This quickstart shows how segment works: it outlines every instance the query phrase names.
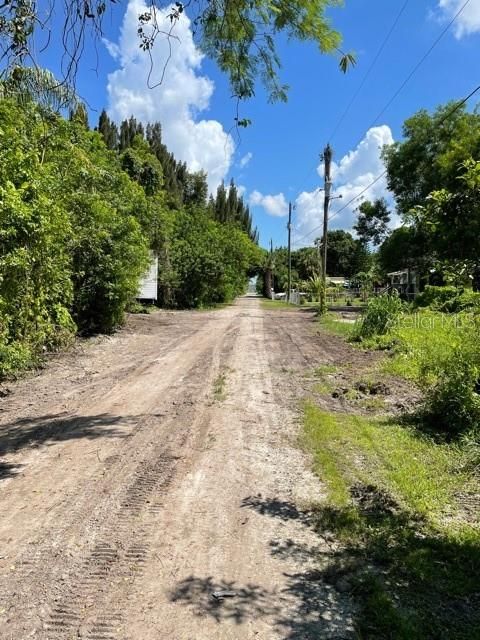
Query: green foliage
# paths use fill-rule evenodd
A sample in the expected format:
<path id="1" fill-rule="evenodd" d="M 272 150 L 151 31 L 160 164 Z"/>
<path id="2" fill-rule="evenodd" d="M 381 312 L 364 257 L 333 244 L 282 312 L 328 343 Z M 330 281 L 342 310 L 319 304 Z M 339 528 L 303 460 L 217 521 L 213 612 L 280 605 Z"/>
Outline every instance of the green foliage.
<path id="1" fill-rule="evenodd" d="M 206 211 L 197 210 L 194 215 L 184 212 L 179 212 L 176 217 L 170 258 L 173 275 L 172 280 L 173 298 L 176 305 L 183 307 L 207 306 L 216 303 L 227 302 L 245 291 L 248 280 L 247 276 L 249 269 L 261 260 L 261 253 L 257 246 L 253 244 L 246 234 L 233 226 L 220 224 L 211 219 Z"/>
<path id="2" fill-rule="evenodd" d="M 410 228 L 408 232 L 396 232 L 395 242 L 388 240 L 385 247 L 380 250 L 380 263 L 398 263 L 391 270 L 414 266 L 424 276 L 430 273 L 433 266 L 441 268 L 436 270 L 443 275 L 443 265 L 449 270 L 452 266 L 460 272 L 466 263 L 470 263 L 474 288 L 480 289 L 480 198 L 480 164 L 478 160 L 480 151 L 480 116 L 478 112 L 468 113 L 457 105 L 448 104 L 438 108 L 432 115 L 422 110 L 404 123 L 404 140 L 384 149 L 384 159 L 387 167 L 388 185 L 395 197 L 397 209 Z M 407 241 L 407 234 L 414 242 L 410 247 L 399 239 Z M 461 284 L 461 276 L 454 284 Z M 391 259 L 396 252 L 396 260 Z"/>
<path id="3" fill-rule="evenodd" d="M 456 313 L 469 310 L 480 309 L 480 293 L 469 290 L 463 290 L 453 286 L 442 286 L 444 287 L 426 285 L 425 289 L 415 300 L 414 304 L 416 308 L 429 307 L 434 310 L 441 311 L 448 313 Z"/>
<path id="4" fill-rule="evenodd" d="M 258 79 L 262 81 L 268 92 L 271 101 L 286 101 L 288 87 L 280 82 L 278 75 L 280 60 L 277 52 L 276 37 L 283 32 L 287 37 L 316 43 L 323 54 L 337 51 L 341 41 L 340 35 L 332 29 L 326 15 L 328 7 L 338 5 L 337 0 L 296 0 L 292 3 L 281 0 L 238 0 L 234 3 L 226 2 L 189 3 L 189 12 L 197 29 L 200 46 L 229 77 L 233 95 L 241 100 L 251 98 L 255 93 L 255 86 Z M 340 68 L 345 72 L 355 61 L 352 53 L 341 53 Z M 174 20 L 179 19 L 184 6 L 182 2 L 171 12 Z M 140 33 L 142 42 L 148 42 L 151 32 Z M 146 23 L 152 23 L 152 10 L 146 14 Z M 239 119 L 238 123 L 241 127 L 248 123 L 248 119 Z"/>
<path id="5" fill-rule="evenodd" d="M 460 167 L 470 158 L 478 158 L 480 150 L 480 115 L 476 113 L 467 113 L 463 107 L 452 113 L 452 103 L 437 108 L 432 115 L 423 109 L 404 122 L 403 133 L 404 141 L 395 143 L 384 150 L 384 159 L 386 164 L 388 187 L 393 192 L 399 212 L 405 216 L 415 207 L 419 205 L 424 206 L 430 193 L 443 189 L 455 192 L 459 184 L 458 176 L 465 172 Z"/>
<path id="6" fill-rule="evenodd" d="M 368 251 L 360 240 L 355 240 L 350 233 L 342 230 L 328 231 L 327 242 L 327 274 L 332 277 L 339 276 L 344 276 L 349 278 L 358 272 L 367 270 L 370 262 L 370 257 Z"/>
<path id="7" fill-rule="evenodd" d="M 358 340 L 371 338 L 375 336 L 381 336 L 386 334 L 392 325 L 405 308 L 405 305 L 397 295 L 380 295 L 382 296 L 372 297 L 368 300 L 367 306 L 360 321 L 356 325 L 353 332 L 353 338 Z"/>
<path id="8" fill-rule="evenodd" d="M 365 201 L 358 207 L 358 218 L 356 223 L 353 227 L 362 243 L 367 245 L 371 242 L 375 245 L 381 244 L 388 234 L 388 225 L 390 221 L 390 213 L 386 201 L 382 198 L 373 202 Z"/>
<path id="9" fill-rule="evenodd" d="M 449 357 L 442 362 L 441 370 L 435 367 L 438 373 L 438 380 L 428 392 L 425 409 L 429 420 L 437 431 L 443 432 L 449 437 L 454 437 L 460 434 L 469 433 L 480 442 L 480 349 L 478 345 L 478 332 L 474 341 L 454 348 Z"/>
<path id="10" fill-rule="evenodd" d="M 462 510 L 462 496 L 477 491 L 474 471 L 468 468 L 469 451 L 451 443 L 439 443 L 399 423 L 323 411 L 309 402 L 305 407 L 304 431 L 305 443 L 314 456 L 315 469 L 327 487 L 327 501 L 310 509 L 312 523 L 317 533 L 334 532 L 341 542 L 341 549 L 324 568 L 324 579 L 336 585 L 339 576 L 349 585 L 358 606 L 354 625 L 361 637 L 378 639 L 447 638 L 466 640 L 476 637 L 480 619 L 476 606 L 463 606 L 461 616 L 455 602 L 468 602 L 478 590 L 478 573 L 480 569 L 480 538 L 477 526 L 467 521 Z"/>
<path id="11" fill-rule="evenodd" d="M 74 326 L 68 311 L 72 298 L 72 286 L 69 277 L 71 258 L 66 245 L 72 229 L 67 211 L 51 196 L 52 181 L 48 169 L 41 165 L 35 146 L 35 137 L 39 135 L 40 125 L 38 114 L 31 105 L 21 109 L 11 101 L 0 101 L 0 136 L 2 140 L 0 155 L 0 194 L 2 222 L 0 228 L 0 375 L 5 375 L 21 364 L 32 360 L 45 348 L 53 348 L 62 343 Z"/>
<path id="12" fill-rule="evenodd" d="M 380 268 L 385 274 L 410 268 L 420 267 L 422 271 L 425 271 L 431 266 L 432 260 L 429 254 L 428 239 L 424 231 L 412 226 L 403 226 L 394 230 L 384 241 L 379 248 L 378 255 L 378 263 Z"/>

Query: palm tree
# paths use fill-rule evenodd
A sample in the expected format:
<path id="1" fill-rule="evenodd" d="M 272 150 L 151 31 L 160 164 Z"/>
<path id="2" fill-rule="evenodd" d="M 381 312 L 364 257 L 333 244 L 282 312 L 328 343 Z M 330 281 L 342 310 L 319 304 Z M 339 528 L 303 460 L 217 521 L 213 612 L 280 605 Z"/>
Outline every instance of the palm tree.
<path id="1" fill-rule="evenodd" d="M 48 111 L 57 113 L 64 109 L 76 110 L 81 103 L 73 89 L 64 82 L 59 82 L 49 70 L 35 67 L 15 67 L 0 84 L 0 96 L 4 98 L 9 97 L 13 98 L 20 104 L 24 105 L 33 101 Z"/>

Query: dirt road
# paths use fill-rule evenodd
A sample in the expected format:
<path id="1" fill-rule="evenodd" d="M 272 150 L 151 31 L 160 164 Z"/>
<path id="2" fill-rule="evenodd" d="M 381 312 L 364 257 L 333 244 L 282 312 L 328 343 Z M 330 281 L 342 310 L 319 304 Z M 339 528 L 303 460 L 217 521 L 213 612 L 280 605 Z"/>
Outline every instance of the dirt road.
<path id="1" fill-rule="evenodd" d="M 126 329 L 115 336 L 87 342 L 72 354 L 53 358 L 45 370 L 2 391 L 0 429 L 0 638 L 4 640 L 81 638 L 123 640 L 261 640 L 353 637 L 349 597 L 321 580 L 315 563 L 320 555 L 332 553 L 332 543 L 315 535 L 309 519 L 308 503 L 321 497 L 322 486 L 309 470 L 309 462 L 297 446 L 303 372 L 343 357 L 338 341 L 313 335 L 311 315 L 300 312 L 265 312 L 256 298 L 243 298 L 231 307 L 209 313 L 159 313 L 131 318 Z"/>

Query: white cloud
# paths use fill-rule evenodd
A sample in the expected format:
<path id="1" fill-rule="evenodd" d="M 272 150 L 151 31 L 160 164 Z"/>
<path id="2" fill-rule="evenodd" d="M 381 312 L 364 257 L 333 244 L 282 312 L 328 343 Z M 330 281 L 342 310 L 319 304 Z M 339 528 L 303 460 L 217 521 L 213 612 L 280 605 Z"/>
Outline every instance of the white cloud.
<path id="1" fill-rule="evenodd" d="M 215 86 L 210 79 L 199 74 L 203 56 L 195 45 L 187 16 L 183 15 L 173 31 L 175 39 L 171 39 L 172 53 L 165 71 L 163 82 L 154 88 L 148 89 L 150 62 L 147 54 L 140 49 L 137 31 L 139 14 L 147 12 L 147 5 L 141 0 L 129 0 L 125 14 L 118 43 L 108 43 L 107 48 L 119 64 L 119 68 L 108 76 L 109 115 L 117 121 L 133 116 L 144 122 L 161 121 L 163 137 L 165 143 L 178 160 L 186 162 L 191 171 L 207 170 L 210 190 L 214 190 L 226 175 L 231 165 L 234 148 L 233 140 L 217 120 L 198 119 L 198 113 L 208 108 Z M 160 81 L 169 53 L 168 41 L 160 35 L 151 51 L 153 63 L 150 85 L 154 85 Z M 157 20 L 160 26 L 164 20 L 166 31 L 170 28 L 167 9 L 157 11 Z"/>
<path id="2" fill-rule="evenodd" d="M 344 209 L 338 216 L 334 213 L 343 207 L 353 198 L 357 196 L 384 171 L 384 166 L 380 156 L 382 147 L 393 142 L 392 132 L 388 126 L 385 125 L 371 128 L 357 147 L 345 155 L 338 163 L 332 162 L 333 197 L 342 196 L 342 198 L 332 201 L 330 209 L 331 221 L 329 225 L 329 229 L 352 229 L 356 216 L 355 212 L 363 198 L 372 200 L 382 197 L 388 197 L 385 176 L 379 180 L 365 192 L 363 196 Z M 295 234 L 298 240 L 298 246 L 311 244 L 313 240 L 322 234 L 321 228 L 323 217 L 324 196 L 323 191 L 318 190 L 311 192 L 301 192 L 296 201 L 296 215 Z M 323 164 L 317 168 L 318 175 L 323 177 Z M 302 237 L 310 233 L 306 239 Z"/>
<path id="3" fill-rule="evenodd" d="M 242 169 L 249 165 L 249 164 L 253 157 L 253 153 L 249 152 L 239 160 L 239 167 Z"/>
<path id="4" fill-rule="evenodd" d="M 264 195 L 255 190 L 251 194 L 249 200 L 250 205 L 263 207 L 267 214 L 276 217 L 282 217 L 288 214 L 288 204 L 283 193 L 280 193 L 276 195 Z"/>
<path id="5" fill-rule="evenodd" d="M 480 32 L 480 0 L 471 0 L 465 7 L 462 12 L 458 17 L 455 23 L 455 34 L 457 38 L 474 33 Z M 438 0 L 438 10 L 442 19 L 450 20 L 455 16 L 465 3 L 465 0 Z"/>

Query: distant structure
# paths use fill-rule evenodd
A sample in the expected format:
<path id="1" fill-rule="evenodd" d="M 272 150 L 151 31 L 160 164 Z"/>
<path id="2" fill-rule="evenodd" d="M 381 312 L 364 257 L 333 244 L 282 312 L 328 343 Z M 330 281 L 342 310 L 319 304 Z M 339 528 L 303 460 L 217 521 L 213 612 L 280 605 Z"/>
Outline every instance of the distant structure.
<path id="1" fill-rule="evenodd" d="M 148 270 L 140 280 L 137 298 L 138 300 L 145 301 L 156 302 L 158 299 L 158 256 L 152 252 L 150 265 Z"/>
<path id="2" fill-rule="evenodd" d="M 420 282 L 416 271 L 411 269 L 400 270 L 402 271 L 391 272 L 387 274 L 390 281 L 390 288 L 396 290 L 401 297 L 405 299 L 413 299 L 418 295 Z"/>

